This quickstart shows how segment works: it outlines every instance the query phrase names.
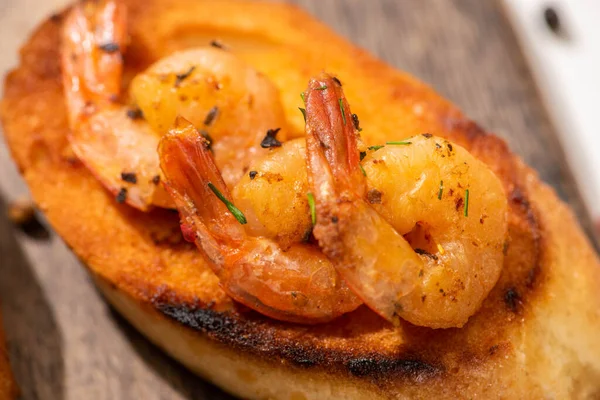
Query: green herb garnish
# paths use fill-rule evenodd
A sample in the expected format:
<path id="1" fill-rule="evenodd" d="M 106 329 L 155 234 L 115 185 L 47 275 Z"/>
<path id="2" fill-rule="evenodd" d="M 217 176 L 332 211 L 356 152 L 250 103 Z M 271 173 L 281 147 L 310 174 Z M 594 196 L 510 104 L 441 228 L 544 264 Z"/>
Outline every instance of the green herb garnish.
<path id="1" fill-rule="evenodd" d="M 322 90 L 320 91 L 327 89 L 327 86 L 325 85 L 322 86 L 315 89 L 318 90 Z"/>
<path id="2" fill-rule="evenodd" d="M 360 161 L 362 161 L 366 155 L 366 152 L 362 151 L 359 154 L 360 158 Z"/>
<path id="3" fill-rule="evenodd" d="M 469 190 L 467 189 L 465 193 L 465 201 L 464 212 L 464 216 L 466 217 L 468 216 L 469 200 Z"/>
<path id="4" fill-rule="evenodd" d="M 344 109 L 343 105 L 343 101 L 342 98 L 339 98 L 338 103 L 339 101 L 339 106 L 342 114 L 343 120 L 343 124 L 346 125 L 346 118 Z"/>
<path id="5" fill-rule="evenodd" d="M 369 146 L 368 149 L 369 150 L 375 151 L 384 147 L 386 146 L 383 145 L 376 145 L 372 146 Z"/>
<path id="6" fill-rule="evenodd" d="M 305 93 L 303 92 L 301 92 L 300 96 L 304 104 L 306 104 Z"/>
<path id="7" fill-rule="evenodd" d="M 389 141 L 385 143 L 387 144 L 385 145 L 409 145 L 413 143 L 409 141 Z"/>
<path id="8" fill-rule="evenodd" d="M 228 200 L 224 196 L 213 184 L 209 182 L 208 186 L 213 192 L 226 206 L 233 216 L 237 219 L 239 223 L 243 225 L 247 223 L 247 221 L 243 213 Z"/>
<path id="9" fill-rule="evenodd" d="M 311 220 L 313 225 L 317 224 L 316 223 L 316 209 L 314 195 L 311 193 L 307 193 L 307 196 L 310 210 L 311 214 Z"/>
<path id="10" fill-rule="evenodd" d="M 438 200 L 441 200 L 442 199 L 443 189 L 444 189 L 443 184 L 443 180 L 441 180 L 440 183 L 438 195 Z"/>
<path id="11" fill-rule="evenodd" d="M 359 166 L 362 172 L 365 177 L 367 176 L 366 172 L 361 164 L 359 164 Z"/>
<path id="12" fill-rule="evenodd" d="M 301 107 L 297 108 L 300 110 L 304 118 L 305 123 L 306 121 L 306 112 L 304 108 L 299 108 Z"/>

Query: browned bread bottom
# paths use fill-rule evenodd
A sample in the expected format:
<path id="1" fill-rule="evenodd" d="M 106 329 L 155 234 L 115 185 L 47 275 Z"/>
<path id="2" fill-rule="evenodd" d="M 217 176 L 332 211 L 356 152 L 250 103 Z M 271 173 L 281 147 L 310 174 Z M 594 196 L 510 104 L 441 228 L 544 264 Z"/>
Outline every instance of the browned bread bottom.
<path id="1" fill-rule="evenodd" d="M 310 76 L 324 69 L 339 76 L 353 110 L 360 116 L 364 141 L 372 145 L 426 131 L 456 141 L 488 164 L 503 181 L 510 205 L 508 246 L 502 277 L 479 311 L 463 329 L 433 330 L 404 324 L 396 329 L 363 307 L 328 324 L 312 327 L 275 322 L 233 303 L 220 289 L 217 281 L 194 247 L 182 240 L 175 213 L 158 210 L 146 215 L 117 203 L 70 153 L 66 139 L 67 127 L 58 59 L 60 15 L 44 23 L 23 48 L 20 66 L 8 75 L 1 114 L 9 147 L 38 204 L 56 230 L 90 270 L 109 301 L 154 342 L 195 371 L 237 395 L 252 399 L 425 398 L 582 398 L 600 396 L 600 270 L 598 260 L 569 209 L 495 136 L 488 134 L 425 85 L 393 69 L 333 34 L 329 29 L 293 6 L 245 1 L 129 0 L 131 45 L 126 57 L 126 78 L 173 50 L 206 44 L 216 36 L 231 46 L 238 54 L 272 79 L 279 88 L 293 137 L 304 134 L 299 95 Z"/>

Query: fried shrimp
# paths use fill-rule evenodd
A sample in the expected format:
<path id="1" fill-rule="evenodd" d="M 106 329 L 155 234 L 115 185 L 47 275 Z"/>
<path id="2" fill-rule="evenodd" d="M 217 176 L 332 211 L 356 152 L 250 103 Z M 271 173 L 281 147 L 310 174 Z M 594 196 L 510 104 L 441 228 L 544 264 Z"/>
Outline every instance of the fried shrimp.
<path id="1" fill-rule="evenodd" d="M 132 97 L 153 129 L 161 134 L 168 131 L 179 114 L 198 128 L 211 145 L 217 165 L 220 169 L 226 183 L 231 186 L 241 178 L 252 160 L 267 153 L 266 147 L 277 146 L 286 139 L 288 129 L 278 90 L 270 80 L 229 51 L 213 47 L 205 47 L 178 52 L 158 61 L 133 79 L 130 90 Z M 267 137 L 268 131 L 272 138 Z"/>
<path id="2" fill-rule="evenodd" d="M 180 213 L 183 232 L 188 240 L 194 241 L 220 280 L 221 287 L 235 300 L 261 313 L 276 319 L 307 324 L 328 321 L 357 308 L 361 303 L 342 281 L 332 264 L 322 253 L 317 246 L 305 243 L 295 243 L 284 251 L 274 240 L 264 237 L 251 235 L 246 229 L 247 218 L 230 202 L 231 196 L 204 138 L 190 123 L 180 118 L 173 130 L 161 139 L 159 149 L 161 167 L 166 178 L 165 183 Z"/>
<path id="3" fill-rule="evenodd" d="M 501 183 L 488 167 L 459 146 L 428 134 L 416 136 L 399 142 L 390 142 L 384 147 L 371 147 L 361 166 L 358 146 L 358 135 L 351 118 L 351 112 L 340 86 L 328 75 L 310 81 L 306 95 L 308 179 L 316 202 L 317 219 L 314 234 L 323 250 L 352 289 L 370 308 L 393 323 L 400 317 L 414 324 L 436 328 L 461 327 L 478 309 L 498 279 L 503 263 L 503 248 L 507 227 L 507 201 Z"/>
<path id="4" fill-rule="evenodd" d="M 118 200 L 141 210 L 146 210 L 152 205 L 168 207 L 172 204 L 169 196 L 160 184 L 160 172 L 156 150 L 159 138 L 145 121 L 137 117 L 136 113 L 122 105 L 118 104 L 123 66 L 122 56 L 126 43 L 126 8 L 119 0 L 83 1 L 74 5 L 64 24 L 61 61 L 64 87 L 71 131 L 69 137 L 71 147 L 78 157 L 107 189 L 116 196 Z"/>

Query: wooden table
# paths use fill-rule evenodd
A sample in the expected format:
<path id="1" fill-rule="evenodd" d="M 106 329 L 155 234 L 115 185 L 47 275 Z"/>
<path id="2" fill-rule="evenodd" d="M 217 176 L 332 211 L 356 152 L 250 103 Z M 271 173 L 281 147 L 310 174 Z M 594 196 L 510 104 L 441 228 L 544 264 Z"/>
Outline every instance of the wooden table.
<path id="1" fill-rule="evenodd" d="M 0 292 L 11 361 L 24 399 L 230 399 L 218 389 L 194 376 L 148 342 L 106 305 L 93 286 L 86 273 L 59 238 L 53 234 L 49 240 L 33 239 L 13 229 L 5 216 L 6 204 L 26 191 L 2 142 L 0 148 Z M 571 204 L 589 233 L 590 226 L 561 150 L 516 41 L 499 5 L 491 0 L 295 0 L 339 32 L 392 64 L 421 78 L 463 108 L 468 115 L 508 141 L 512 149 L 538 170 L 542 178 L 556 189 L 560 196 Z M 66 0 L 3 0 L 0 6 L 0 73 L 16 62 L 16 50 L 31 28 L 45 15 L 65 4 Z"/>

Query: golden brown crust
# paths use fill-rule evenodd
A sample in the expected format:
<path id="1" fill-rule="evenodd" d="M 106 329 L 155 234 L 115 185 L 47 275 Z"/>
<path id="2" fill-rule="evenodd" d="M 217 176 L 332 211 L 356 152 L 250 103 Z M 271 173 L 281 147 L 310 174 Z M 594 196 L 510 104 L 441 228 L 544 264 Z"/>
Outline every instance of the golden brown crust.
<path id="1" fill-rule="evenodd" d="M 302 134 L 303 120 L 298 110 L 299 96 L 310 76 L 324 69 L 339 76 L 353 110 L 360 116 L 365 143 L 376 144 L 428 131 L 461 144 L 493 168 L 504 184 L 510 202 L 509 231 L 506 260 L 502 276 L 478 314 L 462 329 L 432 330 L 405 324 L 396 329 L 363 307 L 327 325 L 305 327 L 273 321 L 232 303 L 218 287 L 218 282 L 192 245 L 182 241 L 176 214 L 159 210 L 146 215 L 116 202 L 71 155 L 66 142 L 67 127 L 58 60 L 60 15 L 44 23 L 22 49 L 21 65 L 7 76 L 1 115 L 8 145 L 38 204 L 57 231 L 98 278 L 146 310 L 152 309 L 193 330 L 197 339 L 234 349 L 239 359 L 266 364 L 274 370 L 302 371 L 302 376 L 359 388 L 355 397 L 375 396 L 432 398 L 473 397 L 583 397 L 600 394 L 600 298 L 597 289 L 600 279 L 599 262 L 571 213 L 539 179 L 511 153 L 503 141 L 487 133 L 425 85 L 393 69 L 333 34 L 329 29 L 293 6 L 236 0 L 206 1 L 126 0 L 130 8 L 131 47 L 126 57 L 127 77 L 175 49 L 205 44 L 218 36 L 279 86 L 285 111 L 295 136 Z M 319 393 L 303 393 L 308 398 Z"/>
<path id="2" fill-rule="evenodd" d="M 7 350 L 5 346 L 4 334 L 2 330 L 2 326 L 0 324 L 0 400 L 11 400 L 15 398 L 17 393 L 17 388 L 15 383 L 11 372 L 9 363 Z"/>

